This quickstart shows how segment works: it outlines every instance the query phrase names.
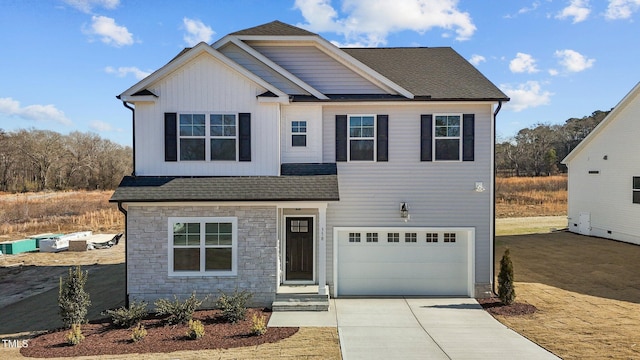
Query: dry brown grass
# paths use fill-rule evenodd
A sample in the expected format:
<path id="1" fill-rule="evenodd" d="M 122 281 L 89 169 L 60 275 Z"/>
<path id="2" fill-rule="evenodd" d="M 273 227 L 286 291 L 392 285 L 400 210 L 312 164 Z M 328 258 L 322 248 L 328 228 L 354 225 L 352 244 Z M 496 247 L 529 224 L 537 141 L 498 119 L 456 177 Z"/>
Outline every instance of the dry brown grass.
<path id="1" fill-rule="evenodd" d="M 522 177 L 496 178 L 496 214 L 497 218 L 519 217 L 542 216 L 562 216 L 567 214 L 567 178 L 564 174 L 559 176 L 537 177 Z"/>
<path id="2" fill-rule="evenodd" d="M 124 228 L 124 215 L 118 211 L 117 205 L 107 202 L 114 191 L 77 191 L 73 192 L 36 193 L 18 194 L 6 194 L 0 195 L 0 240 L 11 240 L 23 238 L 29 235 L 48 232 L 61 233 L 86 230 L 97 232 L 122 232 Z"/>

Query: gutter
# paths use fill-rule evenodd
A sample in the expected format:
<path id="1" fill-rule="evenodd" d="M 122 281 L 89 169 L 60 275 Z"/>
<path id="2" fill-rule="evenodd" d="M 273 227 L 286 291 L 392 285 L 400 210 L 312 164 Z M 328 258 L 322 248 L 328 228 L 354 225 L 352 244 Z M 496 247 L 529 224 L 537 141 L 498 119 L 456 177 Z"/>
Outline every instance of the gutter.
<path id="1" fill-rule="evenodd" d="M 492 201 L 492 210 L 493 214 L 492 223 L 492 227 L 493 231 L 492 236 L 492 249 L 493 247 L 491 262 L 492 260 L 493 272 L 493 278 L 491 279 L 493 296 L 497 296 L 495 276 L 496 276 L 496 264 L 495 266 L 496 253 L 496 195 L 495 191 L 496 187 L 496 178 L 497 174 L 495 160 L 496 136 L 496 118 L 501 109 L 502 105 L 502 101 L 498 100 L 498 105 L 496 109 L 493 114 L 494 121 L 493 130 L 493 142 L 494 146 L 492 154 L 493 169 L 493 182 L 492 187 L 494 195 Z"/>
<path id="2" fill-rule="evenodd" d="M 128 216 L 127 218 L 128 213 L 126 209 L 122 205 L 122 201 L 117 201 L 118 210 L 124 214 L 125 218 L 125 243 L 124 241 L 125 249 L 125 283 L 124 281 L 125 287 L 125 307 L 129 309 L 128 279 L 128 272 L 127 268 L 128 262 L 128 249 L 127 251 L 129 241 L 128 236 Z"/>
<path id="3" fill-rule="evenodd" d="M 132 161 L 133 159 L 132 166 L 132 172 L 131 176 L 136 176 L 135 171 L 136 171 L 136 167 L 135 146 L 136 139 L 135 132 L 135 109 L 132 107 L 128 105 L 126 101 L 122 101 L 123 105 L 132 112 Z M 120 96 L 117 96 L 118 99 L 120 99 Z"/>

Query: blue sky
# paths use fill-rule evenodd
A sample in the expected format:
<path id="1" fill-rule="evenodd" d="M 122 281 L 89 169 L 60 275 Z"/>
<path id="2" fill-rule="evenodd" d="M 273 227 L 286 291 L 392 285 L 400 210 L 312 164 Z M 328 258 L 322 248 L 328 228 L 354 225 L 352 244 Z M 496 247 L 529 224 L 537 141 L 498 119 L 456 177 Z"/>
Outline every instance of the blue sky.
<path id="1" fill-rule="evenodd" d="M 121 144 L 131 145 L 130 113 L 115 96 L 166 63 L 182 49 L 201 41 L 213 42 L 231 32 L 277 20 L 308 29 L 341 46 L 450 46 L 471 62 L 513 100 L 498 114 L 497 129 L 500 138 L 512 137 L 519 129 L 539 123 L 561 123 L 571 117 L 582 117 L 596 110 L 608 110 L 617 104 L 640 79 L 640 0 L 498 0 L 494 1 L 460 0 L 225 0 L 211 1 L 75 0 L 0 0 L 0 128 L 9 131 L 24 128 L 48 129 L 60 132 L 91 131 Z"/>

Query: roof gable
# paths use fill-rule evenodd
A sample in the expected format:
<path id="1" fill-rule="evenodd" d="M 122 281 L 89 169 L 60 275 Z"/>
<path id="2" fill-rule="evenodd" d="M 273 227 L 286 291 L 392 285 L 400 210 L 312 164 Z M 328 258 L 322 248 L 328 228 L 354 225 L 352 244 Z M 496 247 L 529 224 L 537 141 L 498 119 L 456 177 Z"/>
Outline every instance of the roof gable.
<path id="1" fill-rule="evenodd" d="M 560 162 L 563 164 L 567 164 L 577 156 L 584 149 L 609 126 L 628 105 L 634 101 L 640 101 L 640 81 L 634 87 L 613 109 L 582 141 Z"/>
<path id="2" fill-rule="evenodd" d="M 275 36 L 317 36 L 317 34 L 308 31 L 282 22 L 276 20 L 269 23 L 264 24 L 246 29 L 234 32 L 228 35 L 252 35 Z"/>

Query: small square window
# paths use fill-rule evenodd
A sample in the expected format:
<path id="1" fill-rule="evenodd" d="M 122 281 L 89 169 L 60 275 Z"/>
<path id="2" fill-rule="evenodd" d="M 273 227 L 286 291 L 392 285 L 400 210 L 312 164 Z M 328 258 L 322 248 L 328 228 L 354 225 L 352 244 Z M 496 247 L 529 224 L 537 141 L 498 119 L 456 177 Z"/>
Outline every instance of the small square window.
<path id="1" fill-rule="evenodd" d="M 359 233 L 349 233 L 349 242 L 352 243 L 357 243 L 361 242 L 361 234 Z"/>
<path id="2" fill-rule="evenodd" d="M 437 243 L 438 241 L 438 233 L 426 233 L 426 242 L 431 243 Z"/>
<path id="3" fill-rule="evenodd" d="M 291 232 L 294 233 L 305 233 L 309 232 L 309 224 L 308 220 L 292 220 L 291 223 Z"/>
<path id="4" fill-rule="evenodd" d="M 416 243 L 417 241 L 417 233 L 405 233 L 405 242 L 408 243 Z"/>
<path id="5" fill-rule="evenodd" d="M 444 233 L 444 242 L 447 243 L 455 243 L 456 241 L 456 234 L 454 233 Z"/>
<path id="6" fill-rule="evenodd" d="M 377 243 L 378 241 L 378 233 L 367 233 L 366 236 L 366 242 L 370 243 L 373 242 Z"/>
<path id="7" fill-rule="evenodd" d="M 387 236 L 387 241 L 390 243 L 398 243 L 399 241 L 399 233 L 388 233 Z"/>

